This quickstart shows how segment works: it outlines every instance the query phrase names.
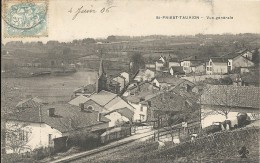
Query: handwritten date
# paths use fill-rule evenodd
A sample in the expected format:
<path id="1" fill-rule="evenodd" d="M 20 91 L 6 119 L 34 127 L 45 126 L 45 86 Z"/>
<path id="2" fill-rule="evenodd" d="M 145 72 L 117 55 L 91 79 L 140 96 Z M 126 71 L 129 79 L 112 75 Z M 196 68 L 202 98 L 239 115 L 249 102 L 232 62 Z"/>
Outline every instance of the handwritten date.
<path id="1" fill-rule="evenodd" d="M 72 14 L 74 14 L 72 18 L 72 20 L 75 20 L 78 16 L 80 14 L 88 14 L 103 13 L 101 14 L 105 13 L 109 13 L 111 10 L 111 8 L 117 7 L 115 6 L 104 7 L 99 10 L 91 8 L 89 9 L 84 8 L 84 6 L 82 6 L 80 7 L 73 12 L 73 8 L 71 8 L 68 12 Z"/>

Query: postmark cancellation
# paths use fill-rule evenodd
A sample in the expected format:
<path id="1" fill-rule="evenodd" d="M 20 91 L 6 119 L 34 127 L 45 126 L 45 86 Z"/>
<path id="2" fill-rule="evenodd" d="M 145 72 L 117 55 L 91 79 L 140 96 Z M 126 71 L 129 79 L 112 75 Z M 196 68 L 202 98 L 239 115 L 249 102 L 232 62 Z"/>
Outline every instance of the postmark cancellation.
<path id="1" fill-rule="evenodd" d="M 48 35 L 48 20 L 47 22 L 48 14 L 48 0 L 4 0 L 2 4 L 4 4 L 2 12 L 2 19 L 4 20 L 3 29 L 2 27 L 3 36 L 7 38 L 14 37 L 18 38 L 21 37 L 47 37 Z"/>

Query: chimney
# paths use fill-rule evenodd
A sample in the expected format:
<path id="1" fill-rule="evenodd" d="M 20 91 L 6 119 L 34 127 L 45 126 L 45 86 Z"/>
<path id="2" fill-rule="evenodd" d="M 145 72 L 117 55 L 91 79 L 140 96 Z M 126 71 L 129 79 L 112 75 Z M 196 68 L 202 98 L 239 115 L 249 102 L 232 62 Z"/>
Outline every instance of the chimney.
<path id="1" fill-rule="evenodd" d="M 80 107 L 80 111 L 84 111 L 84 103 L 80 103 L 79 105 Z"/>
<path id="2" fill-rule="evenodd" d="M 101 115 L 102 117 L 101 113 L 98 113 L 97 117 L 97 121 L 100 122 L 101 122 Z"/>
<path id="3" fill-rule="evenodd" d="M 55 114 L 55 108 L 50 108 L 47 110 L 48 114 L 49 117 L 53 117 Z"/>

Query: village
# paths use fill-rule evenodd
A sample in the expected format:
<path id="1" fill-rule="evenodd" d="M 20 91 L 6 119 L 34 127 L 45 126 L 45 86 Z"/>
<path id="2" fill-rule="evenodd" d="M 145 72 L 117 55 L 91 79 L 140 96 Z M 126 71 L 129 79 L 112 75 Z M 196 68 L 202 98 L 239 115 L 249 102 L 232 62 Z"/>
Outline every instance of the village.
<path id="1" fill-rule="evenodd" d="M 194 142 L 201 137 L 213 134 L 238 130 L 252 126 L 259 128 L 259 99 L 260 95 L 259 80 L 259 62 L 255 61 L 259 54 L 260 49 L 250 49 L 244 48 L 216 57 L 202 58 L 196 55 L 180 58 L 170 54 L 163 54 L 153 61 L 140 62 L 140 54 L 133 54 L 129 62 L 128 70 L 113 74 L 109 74 L 103 60 L 102 50 L 100 50 L 99 65 L 97 77 L 93 83 L 79 87 L 70 93 L 71 99 L 65 102 L 55 102 L 49 103 L 39 97 L 30 95 L 15 105 L 15 112 L 5 115 L 4 136 L 1 136 L 1 152 L 7 154 L 16 153 L 26 158 L 34 157 L 39 160 L 52 156 L 53 159 L 55 154 L 65 152 L 75 147 L 81 148 L 81 152 L 100 148 L 114 143 L 117 146 L 125 146 L 119 141 L 130 140 L 143 140 L 140 142 L 159 142 L 158 148 L 165 145 L 164 143 L 171 142 L 173 146 L 187 142 Z M 245 147 L 252 151 L 250 146 Z"/>

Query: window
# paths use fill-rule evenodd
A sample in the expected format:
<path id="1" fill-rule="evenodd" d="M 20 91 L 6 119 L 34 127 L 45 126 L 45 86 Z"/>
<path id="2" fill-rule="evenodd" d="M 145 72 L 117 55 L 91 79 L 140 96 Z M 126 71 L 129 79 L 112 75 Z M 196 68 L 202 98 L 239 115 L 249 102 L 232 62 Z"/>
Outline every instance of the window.
<path id="1" fill-rule="evenodd" d="M 210 67 L 212 64 L 211 60 L 209 63 Z"/>
<path id="2" fill-rule="evenodd" d="M 140 111 L 143 112 L 143 106 L 141 106 Z"/>
<path id="3" fill-rule="evenodd" d="M 93 107 L 92 106 L 88 106 L 87 109 L 89 110 L 93 110 Z"/>
<path id="4" fill-rule="evenodd" d="M 18 134 L 20 142 L 21 141 L 26 141 L 27 143 L 28 139 L 28 132 L 23 130 L 20 130 Z"/>
<path id="5" fill-rule="evenodd" d="M 48 136 L 48 140 L 49 144 L 52 144 L 52 134 L 49 134 Z"/>

